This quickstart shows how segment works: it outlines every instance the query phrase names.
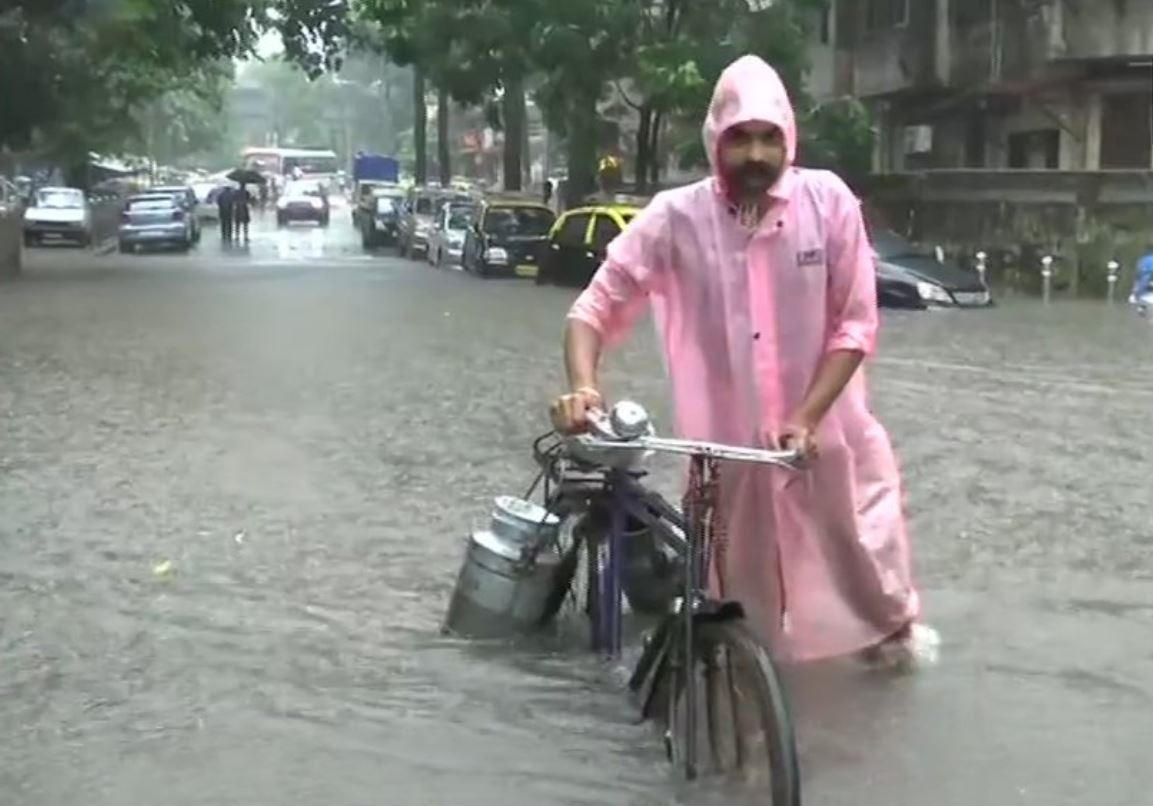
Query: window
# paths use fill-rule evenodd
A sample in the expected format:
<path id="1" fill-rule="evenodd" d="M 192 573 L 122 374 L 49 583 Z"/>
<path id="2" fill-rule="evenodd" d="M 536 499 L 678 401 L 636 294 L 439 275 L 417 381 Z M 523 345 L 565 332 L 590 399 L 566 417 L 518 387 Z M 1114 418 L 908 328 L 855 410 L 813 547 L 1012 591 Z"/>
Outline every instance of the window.
<path id="1" fill-rule="evenodd" d="M 502 206 L 489 208 L 485 215 L 483 227 L 485 232 L 497 235 L 513 235 L 544 236 L 551 229 L 554 219 L 552 212 L 546 208 L 526 206 L 524 207 Z"/>
<path id="2" fill-rule="evenodd" d="M 35 206 L 47 208 L 79 208 L 84 206 L 84 196 L 81 191 L 73 189 L 46 189 L 38 191 L 36 195 Z"/>
<path id="3" fill-rule="evenodd" d="M 1060 132 L 1056 129 L 1049 129 L 1014 133 L 1008 137 L 1008 167 L 1012 169 L 1059 169 L 1060 151 Z"/>
<path id="4" fill-rule="evenodd" d="M 1101 124 L 1100 169 L 1149 169 L 1153 144 L 1153 98 L 1146 92 L 1109 94 L 1103 96 Z"/>
<path id="5" fill-rule="evenodd" d="M 585 246 L 585 236 L 591 215 L 584 213 L 569 215 L 565 220 L 557 234 L 556 241 L 558 245 L 578 248 Z"/>
<path id="6" fill-rule="evenodd" d="M 464 230 L 468 228 L 471 222 L 471 213 L 468 209 L 454 208 L 450 208 L 446 213 L 448 218 L 447 223 L 447 229 L 454 230 Z"/>
<path id="7" fill-rule="evenodd" d="M 909 0 L 866 0 L 865 7 L 865 31 L 870 32 L 875 32 L 908 26 L 910 18 L 910 7 Z"/>
<path id="8" fill-rule="evenodd" d="M 611 217 L 605 214 L 598 214 L 595 219 L 592 240 L 593 248 L 597 250 L 604 250 L 611 241 L 620 233 L 620 229 L 616 223 Z"/>
<path id="9" fill-rule="evenodd" d="M 433 200 L 427 196 L 418 196 L 415 201 L 415 212 L 418 214 L 430 215 L 434 212 L 433 207 Z"/>

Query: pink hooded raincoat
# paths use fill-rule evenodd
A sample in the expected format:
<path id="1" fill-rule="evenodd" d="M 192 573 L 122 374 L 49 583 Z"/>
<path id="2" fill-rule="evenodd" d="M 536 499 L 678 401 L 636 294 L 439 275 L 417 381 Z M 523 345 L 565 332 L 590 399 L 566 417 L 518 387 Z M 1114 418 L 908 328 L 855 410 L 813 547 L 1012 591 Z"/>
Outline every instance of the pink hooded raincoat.
<path id="1" fill-rule="evenodd" d="M 607 259 L 568 314 L 596 328 L 609 346 L 623 338 L 648 303 L 652 307 L 674 392 L 677 432 L 681 436 L 763 448 L 804 398 L 824 353 L 842 348 L 873 352 L 877 327 L 873 255 L 856 197 L 834 173 L 792 167 L 797 139 L 794 111 L 776 71 L 758 57 L 744 56 L 729 66 L 718 81 L 703 131 L 714 177 L 662 193 L 609 245 Z M 912 584 L 898 470 L 887 433 L 870 412 L 863 368 L 850 382 L 816 431 L 820 455 L 802 472 L 729 464 L 721 469 L 721 503 L 729 540 L 723 563 L 724 595 L 743 602 L 752 625 L 779 655 L 798 661 L 843 655 L 876 644 L 919 616 L 919 598 Z M 770 193 L 772 205 L 754 232 L 740 226 L 716 172 L 718 140 L 728 126 L 759 120 L 779 126 L 787 139 L 788 167 Z"/>

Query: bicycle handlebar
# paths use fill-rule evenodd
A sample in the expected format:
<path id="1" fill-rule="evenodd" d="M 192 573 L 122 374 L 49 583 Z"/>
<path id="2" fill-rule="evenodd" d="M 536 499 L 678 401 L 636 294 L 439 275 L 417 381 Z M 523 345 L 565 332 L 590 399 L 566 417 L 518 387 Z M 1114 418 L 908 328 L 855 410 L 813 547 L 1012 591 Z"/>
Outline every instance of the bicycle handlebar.
<path id="1" fill-rule="evenodd" d="M 609 458 L 620 451 L 630 454 L 657 452 L 769 465 L 796 470 L 803 457 L 798 450 L 770 450 L 736 446 L 704 441 L 656 437 L 643 409 L 633 402 L 617 403 L 612 414 L 599 410 L 591 410 L 589 420 L 593 432 L 568 437 L 567 441 L 581 454 L 606 452 Z M 636 435 L 622 436 L 618 431 L 627 429 L 614 427 L 614 423 L 619 426 L 622 419 L 628 419 L 628 430 Z M 621 416 L 622 411 L 626 412 L 626 417 Z"/>

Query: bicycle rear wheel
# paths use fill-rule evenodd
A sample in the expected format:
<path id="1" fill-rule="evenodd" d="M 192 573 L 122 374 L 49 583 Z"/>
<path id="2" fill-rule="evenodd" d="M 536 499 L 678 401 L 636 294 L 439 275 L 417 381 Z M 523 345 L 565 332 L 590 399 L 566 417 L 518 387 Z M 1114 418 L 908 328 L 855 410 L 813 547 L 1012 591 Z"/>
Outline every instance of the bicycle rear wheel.
<path id="1" fill-rule="evenodd" d="M 742 620 L 713 621 L 699 620 L 696 626 L 695 646 L 690 653 L 691 671 L 697 681 L 695 736 L 687 737 L 686 670 L 683 663 L 672 663 L 667 668 L 669 685 L 666 742 L 672 762 L 683 767 L 688 741 L 695 741 L 697 767 L 701 772 L 770 793 L 772 806 L 800 806 L 800 780 L 794 733 L 783 686 L 769 656 Z"/>

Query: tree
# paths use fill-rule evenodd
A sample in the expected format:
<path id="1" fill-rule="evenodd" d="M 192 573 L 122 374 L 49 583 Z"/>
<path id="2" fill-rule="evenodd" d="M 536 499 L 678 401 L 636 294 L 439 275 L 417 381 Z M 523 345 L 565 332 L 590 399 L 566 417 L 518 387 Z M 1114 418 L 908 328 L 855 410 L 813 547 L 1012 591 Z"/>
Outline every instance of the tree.
<path id="1" fill-rule="evenodd" d="M 279 28 L 289 54 L 314 72 L 333 63 L 348 22 L 345 0 L 187 0 L 5 0 L 0 7 L 0 97 L 5 98 L 5 113 L 0 118 L 0 146 L 20 148 L 35 144 L 72 160 L 94 148 L 113 150 L 141 137 L 140 109 L 161 96 L 194 82 L 207 65 L 251 53 L 262 30 Z"/>
<path id="2" fill-rule="evenodd" d="M 667 121 L 686 121 L 698 128 L 713 88 L 724 67 L 744 53 L 755 53 L 774 65 L 795 97 L 799 93 L 806 62 L 807 23 L 810 13 L 824 7 L 827 0 L 780 0 L 770 5 L 750 4 L 748 0 L 712 0 L 708 4 L 689 0 L 644 0 L 629 6 L 633 16 L 624 50 L 633 56 L 624 73 L 631 88 L 619 90 L 639 116 L 635 153 L 636 183 L 643 189 L 658 182 L 660 170 L 660 137 Z"/>

